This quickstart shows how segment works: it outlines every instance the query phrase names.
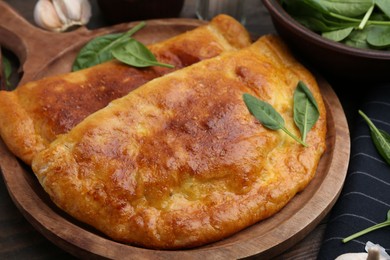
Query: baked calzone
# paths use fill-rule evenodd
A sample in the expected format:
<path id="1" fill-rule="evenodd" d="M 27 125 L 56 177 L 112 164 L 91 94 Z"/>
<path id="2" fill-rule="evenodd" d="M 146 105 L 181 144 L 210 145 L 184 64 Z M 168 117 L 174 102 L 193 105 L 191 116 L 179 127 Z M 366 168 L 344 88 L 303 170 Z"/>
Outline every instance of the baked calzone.
<path id="1" fill-rule="evenodd" d="M 13 92 L 0 91 L 0 135 L 11 151 L 29 165 L 33 157 L 37 152 L 43 149 L 60 134 L 66 133 L 74 126 L 90 114 L 104 107 L 111 101 L 125 95 L 137 87 L 152 79 L 202 60 L 216 56 L 225 51 L 235 50 L 251 45 L 251 40 L 249 34 L 241 24 L 230 16 L 220 15 L 213 19 L 210 23 L 162 42 L 147 46 L 160 62 L 172 64 L 176 68 L 170 69 L 159 67 L 152 67 L 139 69 L 113 61 L 72 73 L 45 78 L 19 86 Z"/>
<path id="2" fill-rule="evenodd" d="M 326 146 L 326 111 L 320 90 L 313 75 L 294 59 L 280 39 L 272 34 L 262 37 L 249 47 L 236 51 L 224 53 L 214 58 L 203 61 L 153 80 L 86 118 L 69 132 L 61 136 L 33 159 L 32 168 L 42 186 L 59 207 L 77 219 L 90 225 L 101 231 L 114 240 L 149 248 L 170 249 L 195 247 L 222 239 L 274 214 L 287 204 L 294 195 L 305 188 L 315 175 L 317 166 Z M 291 132 L 299 137 L 299 131 L 293 121 L 293 93 L 299 81 L 305 82 L 318 104 L 320 117 L 306 137 L 307 148 L 300 144 L 283 132 L 265 128 L 248 110 L 242 98 L 245 92 L 271 104 L 282 116 Z"/>

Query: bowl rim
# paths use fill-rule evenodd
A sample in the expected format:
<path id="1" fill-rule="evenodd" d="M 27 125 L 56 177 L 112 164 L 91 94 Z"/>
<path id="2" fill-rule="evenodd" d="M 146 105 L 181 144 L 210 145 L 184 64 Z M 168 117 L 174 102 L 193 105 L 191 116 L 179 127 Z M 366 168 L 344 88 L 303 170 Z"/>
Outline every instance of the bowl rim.
<path id="1" fill-rule="evenodd" d="M 292 27 L 297 34 L 304 37 L 311 42 L 324 48 L 344 54 L 374 59 L 386 60 L 390 60 L 390 51 L 386 51 L 367 49 L 358 48 L 350 46 L 334 41 L 327 39 L 316 33 L 312 31 L 295 20 L 291 15 L 286 12 L 279 2 L 279 0 L 261 0 L 264 6 L 267 8 L 272 19 L 277 19 L 286 26 Z"/>

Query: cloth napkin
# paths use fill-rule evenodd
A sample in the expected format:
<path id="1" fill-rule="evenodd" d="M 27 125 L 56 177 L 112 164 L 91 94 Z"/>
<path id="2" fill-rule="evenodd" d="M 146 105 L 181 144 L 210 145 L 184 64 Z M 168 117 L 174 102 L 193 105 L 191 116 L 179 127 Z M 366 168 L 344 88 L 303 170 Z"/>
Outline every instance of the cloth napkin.
<path id="1" fill-rule="evenodd" d="M 328 222 L 324 237 L 318 256 L 318 260 L 323 260 L 334 259 L 338 256 L 345 253 L 364 253 L 367 240 L 384 248 L 389 255 L 390 251 L 390 227 L 381 228 L 344 244 L 341 240 L 346 237 L 373 225 L 387 220 L 387 213 L 390 208 L 390 167 L 384 160 L 377 151 L 372 141 L 369 128 L 367 124 L 359 114 L 355 119 L 355 124 L 351 130 L 351 152 L 349 166 L 345 183 L 339 198 L 330 213 Z M 371 94 L 366 96 L 359 109 L 365 113 L 371 120 L 377 128 L 385 131 L 390 134 L 390 86 L 377 86 L 379 87 L 369 89 Z"/>

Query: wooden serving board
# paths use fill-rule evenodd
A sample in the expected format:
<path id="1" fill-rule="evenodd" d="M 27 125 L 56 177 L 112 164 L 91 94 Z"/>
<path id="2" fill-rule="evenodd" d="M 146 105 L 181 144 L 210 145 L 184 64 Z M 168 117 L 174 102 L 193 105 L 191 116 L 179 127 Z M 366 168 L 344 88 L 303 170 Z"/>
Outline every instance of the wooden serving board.
<path id="1" fill-rule="evenodd" d="M 116 259 L 132 258 L 153 259 L 234 259 L 255 256 L 268 259 L 277 255 L 289 248 L 302 239 L 313 230 L 330 210 L 338 197 L 344 182 L 349 160 L 350 146 L 348 125 L 340 102 L 329 84 L 319 76 L 318 81 L 326 104 L 328 125 L 327 149 L 321 160 L 315 177 L 306 189 L 300 193 L 277 214 L 248 228 L 226 239 L 205 246 L 187 250 L 151 250 L 115 242 L 94 229 L 79 222 L 59 209 L 53 204 L 36 179 L 30 168 L 15 157 L 0 139 L 0 168 L 10 195 L 15 204 L 29 222 L 46 237 L 60 247 L 76 256 L 84 258 L 98 257 Z M 29 24 L 7 5 L 0 0 L 0 44 L 13 51 L 20 59 L 24 73 L 20 84 L 46 76 L 70 71 L 71 65 L 79 49 L 90 39 L 98 35 L 127 30 L 136 23 L 126 23 L 91 31 L 83 27 L 74 31 L 60 34 L 43 31 Z M 161 40 L 199 26 L 202 22 L 190 19 L 165 19 L 148 21 L 147 26 L 137 34 L 137 38 L 146 44 Z"/>

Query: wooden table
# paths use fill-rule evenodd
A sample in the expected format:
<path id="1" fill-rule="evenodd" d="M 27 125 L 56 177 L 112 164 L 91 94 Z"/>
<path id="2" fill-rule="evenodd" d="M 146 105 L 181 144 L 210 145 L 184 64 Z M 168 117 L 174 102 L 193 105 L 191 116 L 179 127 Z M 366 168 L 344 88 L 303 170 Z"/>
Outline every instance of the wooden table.
<path id="1" fill-rule="evenodd" d="M 52 243 L 32 227 L 30 223 L 25 219 L 15 206 L 7 191 L 2 178 L 0 180 L 0 259 L 26 259 L 59 258 L 70 259 L 73 257 Z M 326 225 L 326 217 L 307 237 L 285 252 L 280 252 L 280 256 L 275 259 L 316 259 L 317 254 L 320 246 Z M 248 10 L 246 27 L 255 37 L 270 33 L 276 33 L 266 9 L 262 5 L 260 0 L 248 0 L 252 6 Z M 344 83 L 338 79 L 332 79 L 326 78 L 333 87 L 339 97 L 347 115 L 348 121 L 352 126 L 357 109 L 355 109 L 360 97 L 359 93 L 355 93 L 355 99 L 350 99 L 347 89 L 342 87 Z M 5 0 L 16 10 L 31 23 L 33 23 L 33 8 L 36 0 Z M 95 1 L 91 1 L 93 8 L 93 16 L 87 27 L 91 29 L 102 27 L 108 24 L 103 18 Z M 188 18 L 196 18 L 195 13 L 195 0 L 187 0 L 180 16 Z"/>

